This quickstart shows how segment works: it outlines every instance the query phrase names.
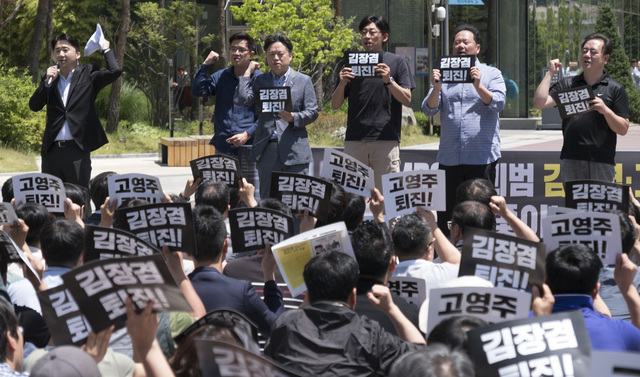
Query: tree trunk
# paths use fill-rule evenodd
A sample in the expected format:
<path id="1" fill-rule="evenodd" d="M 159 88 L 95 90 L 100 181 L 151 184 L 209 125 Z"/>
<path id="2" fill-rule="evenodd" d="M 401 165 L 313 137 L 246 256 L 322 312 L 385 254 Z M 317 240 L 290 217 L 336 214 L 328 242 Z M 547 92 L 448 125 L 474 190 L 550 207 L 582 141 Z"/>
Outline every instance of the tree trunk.
<path id="1" fill-rule="evenodd" d="M 219 55 L 219 60 L 225 68 L 228 64 L 228 53 L 226 45 L 227 38 L 226 23 L 226 13 L 225 6 L 226 0 L 219 0 L 218 3 L 219 14 L 219 18 L 218 33 L 220 37 L 220 46 L 218 51 Z"/>
<path id="2" fill-rule="evenodd" d="M 36 17 L 34 21 L 34 30 L 32 35 L 28 53 L 27 64 L 30 73 L 34 82 L 38 82 L 38 65 L 44 36 L 46 29 L 47 19 L 49 12 L 49 0 L 38 0 L 38 5 Z"/>
<path id="3" fill-rule="evenodd" d="M 46 32 L 46 38 L 45 42 L 47 53 L 47 59 L 52 62 L 53 58 L 53 48 L 49 42 L 53 39 L 53 20 L 54 0 L 49 0 L 49 9 L 47 17 Z"/>
<path id="4" fill-rule="evenodd" d="M 315 68 L 311 72 L 311 76 L 315 91 L 318 105 L 318 111 L 322 112 L 323 108 L 324 94 L 323 78 L 323 74 L 325 66 L 324 64 L 318 63 Z"/>
<path id="5" fill-rule="evenodd" d="M 2 31 L 2 30 L 8 23 L 10 21 L 14 18 L 17 13 L 23 2 L 23 0 L 19 0 L 16 6 L 13 10 L 7 17 L 6 19 L 0 22 L 0 31 Z"/>
<path id="6" fill-rule="evenodd" d="M 109 99 L 108 117 L 107 121 L 106 132 L 111 133 L 117 132 L 119 120 L 119 109 L 120 105 L 119 101 L 122 84 L 122 75 L 112 84 Z M 124 57 L 126 48 L 128 32 L 130 31 L 130 0 L 122 0 L 121 26 L 116 46 L 115 54 L 118 61 L 122 66 L 124 63 Z"/>

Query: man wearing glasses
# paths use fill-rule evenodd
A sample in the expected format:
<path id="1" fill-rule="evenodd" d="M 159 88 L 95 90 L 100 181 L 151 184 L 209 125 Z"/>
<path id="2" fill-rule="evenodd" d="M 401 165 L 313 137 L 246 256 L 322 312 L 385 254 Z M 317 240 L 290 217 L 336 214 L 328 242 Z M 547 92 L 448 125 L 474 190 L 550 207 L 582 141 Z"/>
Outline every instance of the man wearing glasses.
<path id="1" fill-rule="evenodd" d="M 208 97 L 215 96 L 214 135 L 210 143 L 215 146 L 216 152 L 237 156 L 239 147 L 245 145 L 251 145 L 253 135 L 257 125 L 257 118 L 255 114 L 253 105 L 247 106 L 234 105 L 233 100 L 234 94 L 239 82 L 238 78 L 244 74 L 255 52 L 255 43 L 252 37 L 242 31 L 231 36 L 229 40 L 231 66 L 215 72 L 211 77 L 207 78 L 207 72 L 210 66 L 219 60 L 219 54 L 214 51 L 210 52 L 195 74 L 191 90 L 194 97 Z M 252 77 L 263 73 L 257 69 L 252 75 Z"/>
<path id="2" fill-rule="evenodd" d="M 402 105 L 408 106 L 411 101 L 411 90 L 416 87 L 406 60 L 401 56 L 384 51 L 381 62 L 375 68 L 376 75 L 382 80 L 357 78 L 350 67 L 345 67 L 340 71 L 339 80 L 332 95 L 332 106 L 334 110 L 340 108 L 348 96 L 348 111 L 347 128 L 344 148 L 345 152 L 373 168 L 375 175 L 375 187 L 382 190 L 381 175 L 400 171 L 399 145 L 401 132 Z M 380 16 L 372 15 L 363 18 L 359 26 L 362 45 L 365 51 L 382 51 L 383 43 L 389 39 L 390 28 L 388 22 Z"/>

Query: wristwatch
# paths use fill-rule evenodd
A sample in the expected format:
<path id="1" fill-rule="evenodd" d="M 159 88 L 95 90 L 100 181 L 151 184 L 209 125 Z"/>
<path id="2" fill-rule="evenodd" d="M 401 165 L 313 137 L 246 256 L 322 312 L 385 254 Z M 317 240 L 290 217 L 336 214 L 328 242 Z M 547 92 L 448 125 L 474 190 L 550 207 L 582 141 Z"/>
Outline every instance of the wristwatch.
<path id="1" fill-rule="evenodd" d="M 393 84 L 395 81 L 393 77 L 390 77 L 390 78 L 389 82 L 385 83 L 383 84 L 387 86 L 388 86 Z"/>

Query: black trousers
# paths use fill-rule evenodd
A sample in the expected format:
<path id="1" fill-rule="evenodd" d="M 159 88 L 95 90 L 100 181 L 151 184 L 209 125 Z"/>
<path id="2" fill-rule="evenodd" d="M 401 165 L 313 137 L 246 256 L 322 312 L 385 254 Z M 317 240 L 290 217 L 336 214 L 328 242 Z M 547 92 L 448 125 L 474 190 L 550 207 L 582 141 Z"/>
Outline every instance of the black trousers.
<path id="1" fill-rule="evenodd" d="M 81 150 L 77 144 L 73 143 L 68 146 L 58 146 L 56 142 L 42 158 L 42 172 L 53 175 L 59 178 L 64 182 L 74 183 L 87 188 L 91 175 L 91 167 L 90 152 Z"/>
<path id="2" fill-rule="evenodd" d="M 438 226 L 448 238 L 449 236 L 449 223 L 451 219 L 453 209 L 457 203 L 456 200 L 456 190 L 461 183 L 471 179 L 482 178 L 486 179 L 495 184 L 496 170 L 496 166 L 499 160 L 494 161 L 496 162 L 484 165 L 464 165 L 448 166 L 440 164 L 439 169 L 445 170 L 446 198 L 446 211 L 438 212 Z"/>

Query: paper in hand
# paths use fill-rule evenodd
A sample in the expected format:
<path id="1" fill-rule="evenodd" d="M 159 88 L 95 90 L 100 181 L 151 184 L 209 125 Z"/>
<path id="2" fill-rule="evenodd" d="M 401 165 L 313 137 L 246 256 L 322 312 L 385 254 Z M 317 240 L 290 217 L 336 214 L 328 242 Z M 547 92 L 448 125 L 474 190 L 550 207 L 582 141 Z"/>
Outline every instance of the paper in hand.
<path id="1" fill-rule="evenodd" d="M 106 41 L 100 24 L 97 24 L 96 30 L 95 32 L 88 41 L 85 47 L 84 52 L 84 56 L 89 56 L 96 51 L 106 49 Z"/>

